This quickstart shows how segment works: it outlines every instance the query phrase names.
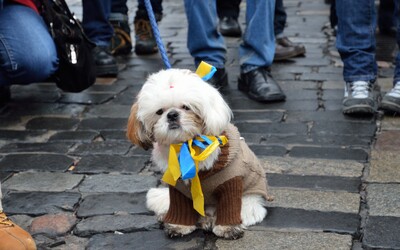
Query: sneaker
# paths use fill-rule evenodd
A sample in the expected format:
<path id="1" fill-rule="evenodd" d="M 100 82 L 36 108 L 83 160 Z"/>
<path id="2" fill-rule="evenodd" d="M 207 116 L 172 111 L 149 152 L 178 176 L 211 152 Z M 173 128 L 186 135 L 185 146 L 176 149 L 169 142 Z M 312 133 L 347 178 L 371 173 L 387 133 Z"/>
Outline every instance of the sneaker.
<path id="1" fill-rule="evenodd" d="M 36 245 L 30 234 L 20 227 L 12 222 L 3 212 L 0 212 L 0 250 L 22 249 L 25 250 L 36 250 Z"/>
<path id="2" fill-rule="evenodd" d="M 381 105 L 380 107 L 385 110 L 394 112 L 399 113 L 400 113 L 400 82 L 397 82 L 393 88 L 387 93 L 385 95 L 382 100 Z"/>
<path id="3" fill-rule="evenodd" d="M 132 49 L 132 42 L 130 34 L 130 30 L 129 25 L 127 21 L 117 21 L 111 20 L 110 23 L 112 24 L 114 31 L 114 35 L 111 40 L 110 49 L 111 54 L 116 55 L 126 55 L 130 53 Z"/>
<path id="4" fill-rule="evenodd" d="M 135 53 L 138 55 L 145 55 L 157 53 L 158 50 L 156 41 L 154 37 L 151 25 L 149 20 L 143 19 L 135 19 L 134 23 L 135 35 Z"/>
<path id="5" fill-rule="evenodd" d="M 98 77 L 107 76 L 117 76 L 118 72 L 118 67 L 117 63 L 115 59 L 111 54 L 108 47 L 100 46 L 98 46 L 93 49 L 93 55 L 96 67 L 96 74 Z"/>
<path id="6" fill-rule="evenodd" d="M 342 103 L 343 107 L 343 114 L 374 114 L 377 109 L 377 102 L 373 95 L 372 90 L 373 84 L 369 82 L 363 81 L 355 81 L 353 82 L 347 82 L 345 86 L 345 90 L 344 99 Z"/>

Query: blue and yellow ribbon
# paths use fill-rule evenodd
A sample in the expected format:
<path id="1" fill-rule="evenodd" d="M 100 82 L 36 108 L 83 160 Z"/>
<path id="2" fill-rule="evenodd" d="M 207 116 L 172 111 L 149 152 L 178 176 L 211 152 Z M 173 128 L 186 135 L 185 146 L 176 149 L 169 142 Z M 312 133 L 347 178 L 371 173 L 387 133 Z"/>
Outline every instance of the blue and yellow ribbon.
<path id="1" fill-rule="evenodd" d="M 175 186 L 178 179 L 180 178 L 183 180 L 191 179 L 191 193 L 193 202 L 193 206 L 196 211 L 203 216 L 205 216 L 204 207 L 204 198 L 198 174 L 198 166 L 200 161 L 203 161 L 220 146 L 224 146 L 229 140 L 224 136 L 208 136 L 200 135 L 186 142 L 178 144 L 171 144 L 169 154 L 168 167 L 163 176 L 162 180 L 171 186 Z"/>
<path id="2" fill-rule="evenodd" d="M 212 77 L 217 70 L 215 67 L 203 61 L 202 60 L 198 67 L 195 73 L 201 77 L 204 81 L 206 81 L 212 78 Z"/>

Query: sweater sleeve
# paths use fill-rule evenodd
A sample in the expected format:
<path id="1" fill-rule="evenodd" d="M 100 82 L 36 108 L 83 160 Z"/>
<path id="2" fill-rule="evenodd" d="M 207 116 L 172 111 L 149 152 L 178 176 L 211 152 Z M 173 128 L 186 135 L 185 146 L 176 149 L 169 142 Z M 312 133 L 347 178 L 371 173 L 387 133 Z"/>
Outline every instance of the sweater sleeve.
<path id="1" fill-rule="evenodd" d="M 195 225 L 198 219 L 199 214 L 194 210 L 193 205 L 193 201 L 178 191 L 178 190 L 171 186 L 169 186 L 170 202 L 170 206 L 168 211 L 164 219 L 164 223 L 176 224 L 181 225 Z"/>
<path id="2" fill-rule="evenodd" d="M 241 224 L 241 212 L 243 189 L 243 181 L 242 177 L 238 176 L 227 181 L 222 184 L 215 190 L 215 194 L 217 198 L 217 214 L 216 225 L 236 225 Z"/>

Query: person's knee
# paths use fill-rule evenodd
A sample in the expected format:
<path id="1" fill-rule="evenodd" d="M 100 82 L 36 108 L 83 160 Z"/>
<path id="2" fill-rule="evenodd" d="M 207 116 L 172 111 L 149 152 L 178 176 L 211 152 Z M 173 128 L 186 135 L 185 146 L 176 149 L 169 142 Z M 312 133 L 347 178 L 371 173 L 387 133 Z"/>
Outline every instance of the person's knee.
<path id="1" fill-rule="evenodd" d="M 47 53 L 43 51 L 37 52 L 32 51 L 29 55 L 25 55 L 16 60 L 16 65 L 11 72 L 8 72 L 9 79 L 12 81 L 11 84 L 30 84 L 28 83 L 43 81 L 47 79 L 56 72 L 58 65 L 58 61 L 57 56 L 52 53 Z"/>

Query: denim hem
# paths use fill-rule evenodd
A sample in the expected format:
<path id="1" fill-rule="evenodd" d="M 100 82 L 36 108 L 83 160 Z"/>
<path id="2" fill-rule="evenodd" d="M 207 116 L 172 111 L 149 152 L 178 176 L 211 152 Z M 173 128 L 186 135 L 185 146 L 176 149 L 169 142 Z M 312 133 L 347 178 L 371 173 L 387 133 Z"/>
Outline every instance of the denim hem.
<path id="1" fill-rule="evenodd" d="M 128 16 L 124 14 L 120 13 L 110 13 L 109 17 L 109 21 L 126 21 L 127 23 L 128 19 Z"/>
<path id="2" fill-rule="evenodd" d="M 367 81 L 373 83 L 375 82 L 377 77 L 374 75 L 359 75 L 355 76 L 348 76 L 346 77 L 345 75 L 344 80 L 346 82 L 363 81 Z"/>
<path id="3" fill-rule="evenodd" d="M 241 68 L 240 72 L 245 74 L 258 68 L 265 67 L 269 67 L 267 66 L 263 66 L 253 65 L 245 64 L 241 66 Z"/>

